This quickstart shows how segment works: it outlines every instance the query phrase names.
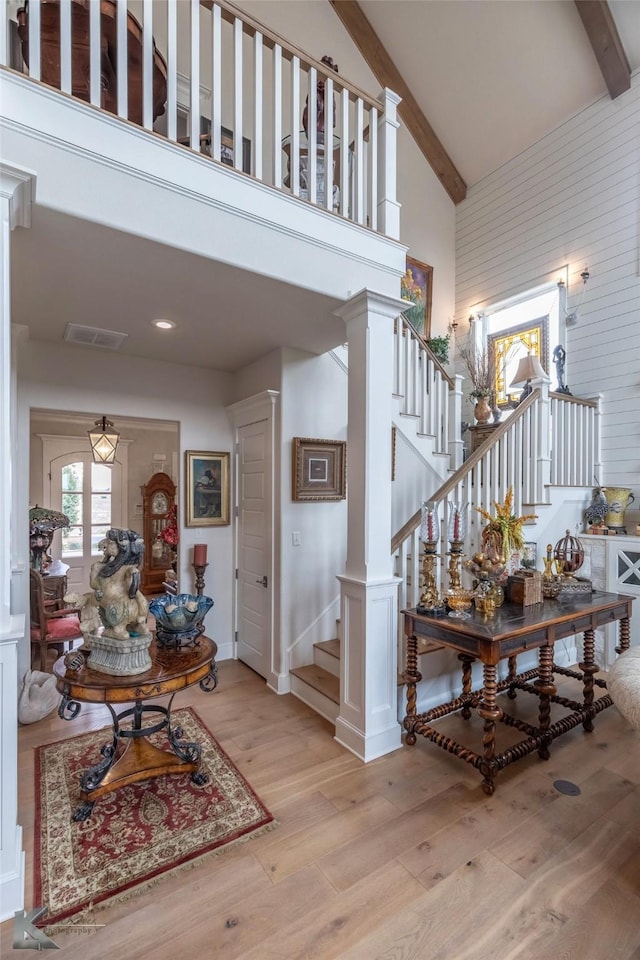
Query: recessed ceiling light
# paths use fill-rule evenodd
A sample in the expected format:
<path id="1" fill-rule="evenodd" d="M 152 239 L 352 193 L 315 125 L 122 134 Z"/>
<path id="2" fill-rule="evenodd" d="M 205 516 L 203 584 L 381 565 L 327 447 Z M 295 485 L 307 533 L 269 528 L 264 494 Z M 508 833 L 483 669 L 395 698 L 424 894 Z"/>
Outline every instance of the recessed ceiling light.
<path id="1" fill-rule="evenodd" d="M 176 323 L 170 320 L 164 319 L 156 319 L 152 321 L 153 325 L 162 330 L 168 330 L 172 329 L 176 327 Z"/>

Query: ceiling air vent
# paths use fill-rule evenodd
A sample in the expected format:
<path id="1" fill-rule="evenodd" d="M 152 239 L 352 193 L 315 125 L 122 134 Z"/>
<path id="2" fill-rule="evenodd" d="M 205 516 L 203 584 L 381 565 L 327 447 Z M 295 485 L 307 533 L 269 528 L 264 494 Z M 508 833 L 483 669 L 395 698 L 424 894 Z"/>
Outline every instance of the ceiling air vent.
<path id="1" fill-rule="evenodd" d="M 128 335 L 123 333 L 72 323 L 68 323 L 64 335 L 64 340 L 85 346 L 94 346 L 115 351 L 119 349 Z"/>

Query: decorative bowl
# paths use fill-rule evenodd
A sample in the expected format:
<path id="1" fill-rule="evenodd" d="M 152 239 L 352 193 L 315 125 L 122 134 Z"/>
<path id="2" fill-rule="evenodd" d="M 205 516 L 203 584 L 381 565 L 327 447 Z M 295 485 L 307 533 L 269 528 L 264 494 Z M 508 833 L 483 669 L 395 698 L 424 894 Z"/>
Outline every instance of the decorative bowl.
<path id="1" fill-rule="evenodd" d="M 187 594 L 172 595 L 166 594 L 150 601 L 149 610 L 156 620 L 156 636 L 159 644 L 180 646 L 196 642 L 198 638 L 204 631 L 203 619 L 214 604 L 212 597 Z"/>
<path id="2" fill-rule="evenodd" d="M 462 588 L 454 588 L 448 590 L 445 598 L 450 610 L 449 617 L 456 619 L 469 619 L 471 615 L 467 612 L 470 608 L 473 601 L 473 591 Z"/>

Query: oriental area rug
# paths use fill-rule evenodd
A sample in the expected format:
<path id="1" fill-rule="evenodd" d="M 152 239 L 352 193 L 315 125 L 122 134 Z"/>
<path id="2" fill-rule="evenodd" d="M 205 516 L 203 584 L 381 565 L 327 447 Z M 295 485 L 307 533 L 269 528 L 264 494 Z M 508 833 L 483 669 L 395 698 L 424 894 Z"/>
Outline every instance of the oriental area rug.
<path id="1" fill-rule="evenodd" d="M 163 873 L 185 865 L 206 854 L 221 851 L 226 845 L 251 837 L 275 826 L 274 819 L 192 708 L 174 711 L 171 726 L 182 726 L 184 740 L 200 743 L 202 751 L 201 769 L 209 774 L 208 782 L 198 787 L 188 773 L 163 775 L 121 788 L 96 800 L 91 814 L 85 821 L 73 822 L 73 815 L 80 802 L 80 774 L 100 760 L 100 748 L 111 741 L 111 727 L 39 747 L 35 759 L 36 812 L 34 842 L 34 902 L 49 909 L 38 925 L 48 927 L 63 920 L 80 921 L 84 911 L 113 898 L 126 899 L 136 889 L 156 882 Z M 149 739 L 160 748 L 169 748 L 164 731 L 150 735 Z"/>

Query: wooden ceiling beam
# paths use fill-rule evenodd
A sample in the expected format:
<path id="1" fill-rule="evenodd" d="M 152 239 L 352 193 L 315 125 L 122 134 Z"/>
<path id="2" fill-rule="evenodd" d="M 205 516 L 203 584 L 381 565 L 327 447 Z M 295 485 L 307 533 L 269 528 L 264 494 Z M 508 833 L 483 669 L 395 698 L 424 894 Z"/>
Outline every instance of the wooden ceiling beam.
<path id="1" fill-rule="evenodd" d="M 630 88 L 631 69 L 607 0 L 575 0 L 575 4 L 584 26 L 612 100 Z"/>
<path id="2" fill-rule="evenodd" d="M 403 99 L 397 110 L 401 119 L 413 137 L 421 151 L 455 204 L 466 198 L 466 184 L 454 165 L 419 106 L 409 88 L 363 12 L 357 0 L 328 0 L 372 71 L 383 87 L 388 87 Z"/>

